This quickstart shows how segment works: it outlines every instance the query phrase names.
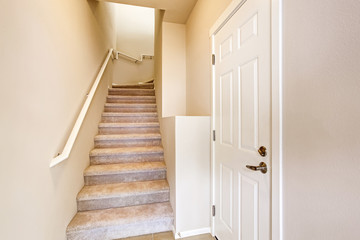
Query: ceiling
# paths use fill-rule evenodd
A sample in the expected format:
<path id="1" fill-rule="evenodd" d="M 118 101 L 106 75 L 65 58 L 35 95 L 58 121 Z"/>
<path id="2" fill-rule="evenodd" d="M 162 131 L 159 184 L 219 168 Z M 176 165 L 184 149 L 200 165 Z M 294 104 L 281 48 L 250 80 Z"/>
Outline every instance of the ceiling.
<path id="1" fill-rule="evenodd" d="M 166 22 L 178 23 L 185 24 L 191 12 L 197 1 L 198 0 L 103 0 L 105 1 L 117 3 L 133 5 L 138 6 L 156 8 L 165 10 L 164 20 Z"/>

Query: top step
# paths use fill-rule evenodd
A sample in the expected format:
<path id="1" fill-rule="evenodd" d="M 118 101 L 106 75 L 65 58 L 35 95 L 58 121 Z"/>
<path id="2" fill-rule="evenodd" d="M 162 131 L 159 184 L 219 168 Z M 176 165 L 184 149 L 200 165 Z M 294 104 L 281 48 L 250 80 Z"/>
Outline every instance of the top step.
<path id="1" fill-rule="evenodd" d="M 112 88 L 124 88 L 141 89 L 154 89 L 154 84 L 152 83 L 146 83 L 142 84 L 112 84 Z"/>
<path id="2" fill-rule="evenodd" d="M 108 90 L 108 94 L 111 95 L 130 96 L 155 96 L 155 90 L 153 89 L 145 89 L 127 88 L 109 88 Z"/>

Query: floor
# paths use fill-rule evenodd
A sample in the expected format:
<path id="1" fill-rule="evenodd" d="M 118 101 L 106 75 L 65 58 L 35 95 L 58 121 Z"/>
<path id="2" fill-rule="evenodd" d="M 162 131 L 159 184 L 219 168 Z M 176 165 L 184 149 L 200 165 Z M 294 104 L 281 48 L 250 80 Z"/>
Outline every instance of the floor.
<path id="1" fill-rule="evenodd" d="M 171 232 L 166 232 L 162 233 L 154 234 L 140 236 L 136 237 L 127 238 L 117 239 L 120 240 L 174 240 L 173 233 Z M 214 240 L 214 238 L 209 234 L 202 234 L 204 235 L 200 235 L 191 237 L 181 238 L 183 240 Z"/>

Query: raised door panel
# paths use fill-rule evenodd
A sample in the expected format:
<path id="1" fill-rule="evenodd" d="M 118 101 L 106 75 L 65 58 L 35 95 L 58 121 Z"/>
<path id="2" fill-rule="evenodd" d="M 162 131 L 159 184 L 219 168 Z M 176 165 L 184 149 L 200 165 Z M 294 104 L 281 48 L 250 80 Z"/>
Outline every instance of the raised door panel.
<path id="1" fill-rule="evenodd" d="M 238 104 L 239 108 L 238 112 L 239 116 L 239 134 L 238 132 L 239 140 L 239 149 L 246 149 L 254 151 L 258 145 L 258 96 L 258 63 L 257 59 L 254 59 L 238 67 L 238 80 L 239 84 L 238 95 L 239 102 Z"/>
<path id="2" fill-rule="evenodd" d="M 234 102 L 233 95 L 233 72 L 231 71 L 224 74 L 220 78 L 220 127 L 220 131 L 221 143 L 226 145 L 233 146 L 233 122 L 234 124 L 233 107 Z"/>
<path id="3" fill-rule="evenodd" d="M 259 218 L 258 220 L 259 205 L 258 203 L 259 201 L 258 182 L 245 176 L 242 176 L 239 172 L 239 218 L 240 216 L 239 226 L 240 232 L 239 230 L 240 240 L 258 240 Z"/>
<path id="4" fill-rule="evenodd" d="M 231 232 L 233 228 L 233 213 L 234 209 L 233 208 L 234 204 L 233 203 L 233 170 L 221 164 L 220 173 L 220 218 L 223 223 L 228 229 Z"/>

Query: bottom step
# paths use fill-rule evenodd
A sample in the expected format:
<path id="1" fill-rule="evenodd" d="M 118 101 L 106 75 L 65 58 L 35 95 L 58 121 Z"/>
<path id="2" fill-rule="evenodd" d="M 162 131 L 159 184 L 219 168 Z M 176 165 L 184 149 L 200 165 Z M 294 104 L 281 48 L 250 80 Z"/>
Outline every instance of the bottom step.
<path id="1" fill-rule="evenodd" d="M 89 211 L 83 212 L 78 212 L 67 227 L 67 240 L 110 240 L 115 239 L 161 232 L 170 231 L 172 230 L 173 222 L 173 212 L 170 203 L 166 202 L 167 203 L 159 203 L 128 207 Z"/>

